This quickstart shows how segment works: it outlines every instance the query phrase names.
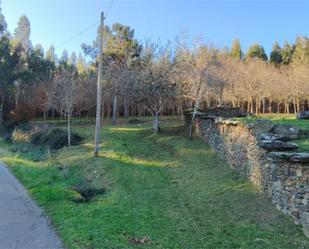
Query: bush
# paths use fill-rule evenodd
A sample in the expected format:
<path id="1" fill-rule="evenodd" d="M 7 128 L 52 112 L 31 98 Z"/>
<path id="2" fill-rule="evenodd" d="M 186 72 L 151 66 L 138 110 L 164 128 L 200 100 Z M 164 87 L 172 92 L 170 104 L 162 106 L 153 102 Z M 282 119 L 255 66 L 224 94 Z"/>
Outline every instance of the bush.
<path id="1" fill-rule="evenodd" d="M 49 146 L 52 149 L 59 149 L 65 146 L 68 146 L 67 135 L 67 131 L 64 130 L 59 128 L 50 128 L 46 130 L 41 130 L 33 134 L 30 141 L 34 144 L 37 145 Z M 71 132 L 71 145 L 78 145 L 81 141 L 82 139 L 78 134 Z"/>
<path id="2" fill-rule="evenodd" d="M 10 141 L 17 143 L 21 143 L 23 144 L 30 143 L 37 146 L 46 146 L 53 150 L 54 149 L 59 149 L 63 147 L 68 145 L 67 138 L 67 131 L 53 126 L 44 124 L 40 125 L 36 124 L 24 124 L 15 126 L 15 128 L 9 132 L 8 129 L 6 133 L 2 132 L 2 135 L 10 133 L 9 137 Z M 71 145 L 77 145 L 81 142 L 82 138 L 77 134 L 71 131 Z"/>

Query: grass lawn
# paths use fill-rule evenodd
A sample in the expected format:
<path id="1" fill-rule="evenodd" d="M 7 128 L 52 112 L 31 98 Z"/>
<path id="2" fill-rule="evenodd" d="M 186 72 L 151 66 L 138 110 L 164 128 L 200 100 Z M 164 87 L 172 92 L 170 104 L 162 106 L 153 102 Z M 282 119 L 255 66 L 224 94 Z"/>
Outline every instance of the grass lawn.
<path id="1" fill-rule="evenodd" d="M 272 121 L 276 124 L 285 124 L 299 127 L 300 129 L 309 131 L 309 120 L 299 120 L 297 119 L 295 114 L 288 114 L 290 115 L 282 114 L 262 114 L 257 117 L 255 117 L 237 118 L 236 120 L 242 120 L 245 122 L 252 122 L 256 120 L 258 118 L 263 118 L 268 119 Z M 309 152 L 309 137 L 295 140 L 291 141 L 299 146 L 298 151 L 301 152 Z"/>
<path id="2" fill-rule="evenodd" d="M 12 146 L 1 141 L 0 159 L 9 165 L 10 169 L 23 183 L 31 194 L 44 209 L 51 219 L 59 234 L 68 248 L 93 249 L 125 249 L 129 248 L 170 249 L 254 249 L 292 249 L 309 248 L 309 241 L 302 235 L 301 228 L 292 224 L 288 217 L 277 211 L 273 205 L 249 183 L 243 179 L 218 158 L 210 148 L 198 139 L 191 141 L 184 138 L 183 129 L 175 127 L 176 123 L 172 122 L 163 128 L 163 133 L 154 137 L 147 123 L 141 126 L 133 125 L 104 126 L 102 133 L 102 150 L 99 158 L 93 158 L 92 138 L 94 126 L 73 126 L 74 131 L 85 137 L 83 145 L 62 149 L 52 155 L 36 148 L 23 153 L 11 153 Z M 106 189 L 105 194 L 97 196 L 88 203 L 77 203 L 73 201 L 75 193 L 71 187 L 85 182 L 97 187 Z"/>
<path id="3" fill-rule="evenodd" d="M 297 126 L 302 129 L 305 130 L 309 130 L 309 120 L 300 120 L 296 119 L 296 115 L 292 114 L 288 115 L 282 114 L 263 114 L 262 117 L 270 119 L 275 123 L 292 125 Z M 308 152 L 309 152 L 309 137 L 307 138 L 305 138 L 292 141 L 297 144 L 299 145 L 298 151 L 303 152 L 301 151 Z"/>
<path id="4" fill-rule="evenodd" d="M 282 114 L 262 114 L 261 117 L 269 119 L 276 123 L 285 124 L 295 125 L 305 130 L 309 130 L 309 120 L 299 120 L 297 119 L 295 114 L 288 114 L 290 115 Z"/>

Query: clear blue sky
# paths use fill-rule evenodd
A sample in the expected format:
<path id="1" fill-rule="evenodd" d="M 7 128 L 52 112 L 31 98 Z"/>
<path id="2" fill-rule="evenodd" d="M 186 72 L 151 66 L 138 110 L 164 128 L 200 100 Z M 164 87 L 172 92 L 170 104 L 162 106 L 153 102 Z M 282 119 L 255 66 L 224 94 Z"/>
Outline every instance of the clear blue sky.
<path id="1" fill-rule="evenodd" d="M 229 46 L 234 38 L 239 38 L 245 51 L 251 43 L 258 42 L 269 52 L 274 41 L 281 43 L 285 40 L 294 41 L 296 35 L 309 35 L 309 1 L 265 0 L 256 1 L 244 0 L 233 1 L 187 0 L 115 0 L 106 21 L 107 25 L 116 22 L 128 25 L 135 29 L 136 36 L 140 41 L 149 38 L 156 41 L 159 37 L 162 41 L 172 40 L 182 31 L 188 31 L 191 35 L 198 34 L 203 34 L 205 41 L 210 42 L 219 47 Z M 33 44 L 41 43 L 46 50 L 51 44 L 56 46 L 99 20 L 100 11 L 108 7 L 110 0 L 2 0 L 2 8 L 11 32 L 15 29 L 19 16 L 26 14 L 30 20 L 32 29 L 31 38 Z M 59 55 L 65 47 L 70 52 L 74 51 L 79 52 L 81 43 L 91 43 L 96 34 L 96 29 L 94 28 L 56 50 Z"/>

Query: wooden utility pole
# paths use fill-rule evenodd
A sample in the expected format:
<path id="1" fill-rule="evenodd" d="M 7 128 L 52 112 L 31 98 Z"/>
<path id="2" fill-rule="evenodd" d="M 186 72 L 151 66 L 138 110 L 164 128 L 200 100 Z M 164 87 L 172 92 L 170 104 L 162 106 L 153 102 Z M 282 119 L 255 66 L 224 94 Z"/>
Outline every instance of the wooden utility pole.
<path id="1" fill-rule="evenodd" d="M 101 108 L 102 88 L 103 67 L 103 41 L 104 21 L 104 12 L 102 12 L 101 15 L 101 21 L 99 33 L 99 53 L 97 57 L 98 57 L 99 67 L 98 75 L 97 90 L 97 96 L 96 117 L 95 136 L 94 149 L 94 156 L 98 158 L 99 152 L 100 137 L 101 117 Z"/>

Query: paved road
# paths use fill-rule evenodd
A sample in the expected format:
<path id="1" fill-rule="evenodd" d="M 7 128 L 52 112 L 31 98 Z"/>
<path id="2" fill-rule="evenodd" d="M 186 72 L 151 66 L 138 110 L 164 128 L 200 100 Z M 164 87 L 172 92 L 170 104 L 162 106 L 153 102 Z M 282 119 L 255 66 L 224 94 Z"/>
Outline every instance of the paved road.
<path id="1" fill-rule="evenodd" d="M 44 217 L 40 209 L 28 195 L 25 190 L 12 174 L 8 170 L 3 163 L 0 162 L 0 249 L 63 249 L 62 244 L 57 237 L 55 233 L 49 225 L 47 220 Z"/>

